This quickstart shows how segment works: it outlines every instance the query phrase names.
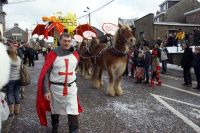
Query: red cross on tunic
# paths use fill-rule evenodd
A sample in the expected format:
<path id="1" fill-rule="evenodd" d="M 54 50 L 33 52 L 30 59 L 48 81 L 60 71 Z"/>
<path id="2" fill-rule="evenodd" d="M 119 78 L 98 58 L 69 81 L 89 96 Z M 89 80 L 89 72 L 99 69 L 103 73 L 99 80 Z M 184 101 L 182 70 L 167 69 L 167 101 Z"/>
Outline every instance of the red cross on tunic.
<path id="1" fill-rule="evenodd" d="M 58 72 L 59 75 L 65 75 L 65 79 L 64 84 L 65 84 L 63 90 L 63 96 L 66 96 L 67 94 L 67 83 L 68 75 L 72 75 L 74 73 L 72 72 L 68 72 L 68 59 L 64 59 L 66 68 L 66 72 Z"/>

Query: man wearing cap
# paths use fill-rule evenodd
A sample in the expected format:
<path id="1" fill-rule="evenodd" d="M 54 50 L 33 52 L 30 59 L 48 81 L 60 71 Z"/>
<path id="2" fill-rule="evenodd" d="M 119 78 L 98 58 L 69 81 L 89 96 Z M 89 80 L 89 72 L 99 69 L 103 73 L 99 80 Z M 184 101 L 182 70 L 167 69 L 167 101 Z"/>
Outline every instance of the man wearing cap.
<path id="1" fill-rule="evenodd" d="M 182 85 L 189 87 L 193 86 L 192 85 L 191 73 L 190 70 L 192 66 L 193 57 L 193 53 L 191 48 L 189 48 L 189 42 L 188 44 L 187 42 L 183 44 L 184 53 L 183 54 L 181 61 L 181 66 L 183 69 L 184 83 Z"/>

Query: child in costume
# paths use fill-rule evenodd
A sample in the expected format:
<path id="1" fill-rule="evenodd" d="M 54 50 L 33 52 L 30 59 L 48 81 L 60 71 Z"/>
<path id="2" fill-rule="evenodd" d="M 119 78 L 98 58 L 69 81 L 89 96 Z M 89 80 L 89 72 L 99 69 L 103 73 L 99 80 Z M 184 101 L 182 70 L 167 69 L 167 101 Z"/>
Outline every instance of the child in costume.
<path id="1" fill-rule="evenodd" d="M 139 51 L 139 52 L 136 65 L 136 74 L 135 72 L 136 83 L 141 83 L 144 78 L 144 56 L 142 51 Z"/>
<path id="2" fill-rule="evenodd" d="M 154 84 L 155 78 L 158 83 L 158 84 L 156 85 L 161 86 L 162 83 L 160 79 L 160 62 L 158 57 L 158 53 L 156 49 L 153 49 L 152 52 L 152 68 L 151 66 L 152 70 L 152 76 L 151 74 L 152 77 L 150 83 L 150 87 L 153 87 L 154 85 Z"/>

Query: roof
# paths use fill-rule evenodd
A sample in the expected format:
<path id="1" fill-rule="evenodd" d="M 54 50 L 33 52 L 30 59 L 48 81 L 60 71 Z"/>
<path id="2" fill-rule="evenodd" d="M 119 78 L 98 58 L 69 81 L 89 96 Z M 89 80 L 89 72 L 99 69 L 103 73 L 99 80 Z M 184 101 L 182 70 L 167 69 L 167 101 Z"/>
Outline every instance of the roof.
<path id="1" fill-rule="evenodd" d="M 91 26 L 96 32 L 98 37 L 102 36 L 103 35 L 105 34 L 100 30 L 93 26 Z"/>
<path id="2" fill-rule="evenodd" d="M 193 27 L 196 26 L 200 26 L 200 24 L 189 24 L 185 23 L 171 22 L 154 22 L 154 25 L 165 25 L 178 26 L 189 26 Z"/>
<path id="3" fill-rule="evenodd" d="M 152 13 L 150 13 L 134 21 L 136 22 L 150 15 L 154 16 L 154 14 Z"/>
<path id="4" fill-rule="evenodd" d="M 184 15 L 188 15 L 198 12 L 200 12 L 200 8 L 197 8 L 197 9 L 184 13 Z"/>
<path id="5" fill-rule="evenodd" d="M 11 31 L 15 30 L 19 30 L 25 33 L 26 31 L 17 26 L 18 27 L 15 27 L 11 28 L 4 32 L 4 34 L 5 34 Z"/>

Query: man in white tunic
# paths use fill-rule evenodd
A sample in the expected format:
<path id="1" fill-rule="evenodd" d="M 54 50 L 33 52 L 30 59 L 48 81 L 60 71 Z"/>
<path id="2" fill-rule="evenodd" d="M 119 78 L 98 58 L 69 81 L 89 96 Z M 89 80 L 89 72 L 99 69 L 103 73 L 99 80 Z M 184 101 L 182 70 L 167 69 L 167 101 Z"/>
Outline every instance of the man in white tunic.
<path id="1" fill-rule="evenodd" d="M 43 92 L 44 98 L 48 101 L 50 101 L 50 105 L 52 124 L 52 131 L 53 133 L 57 133 L 58 131 L 59 119 L 59 115 L 68 115 L 68 121 L 69 129 L 70 133 L 77 133 L 78 131 L 78 118 L 79 112 L 83 111 L 82 110 L 79 104 L 77 96 L 76 74 L 75 71 L 76 68 L 78 63 L 78 56 L 77 52 L 75 52 L 71 46 L 71 38 L 69 34 L 67 33 L 63 33 L 60 37 L 59 41 L 61 46 L 51 52 L 55 54 L 56 54 L 56 56 L 54 60 L 53 58 L 52 64 L 46 72 L 43 82 Z M 46 58 L 49 58 L 48 54 Z M 42 69 L 41 74 L 44 70 Z M 44 64 L 43 68 L 45 66 L 45 62 Z M 40 119 L 40 115 L 38 113 L 39 117 Z"/>

